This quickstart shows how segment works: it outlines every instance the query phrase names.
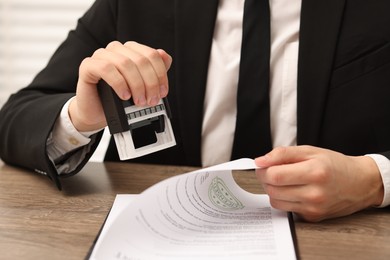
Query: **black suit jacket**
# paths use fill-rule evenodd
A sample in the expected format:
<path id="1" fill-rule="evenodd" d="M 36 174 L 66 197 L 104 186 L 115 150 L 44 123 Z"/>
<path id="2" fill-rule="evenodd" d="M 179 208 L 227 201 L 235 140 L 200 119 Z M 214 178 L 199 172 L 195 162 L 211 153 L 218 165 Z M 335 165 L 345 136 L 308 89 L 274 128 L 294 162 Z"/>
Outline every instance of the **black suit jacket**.
<path id="1" fill-rule="evenodd" d="M 200 151 L 203 104 L 211 44 L 218 3 L 216 0 L 98 0 L 79 21 L 76 30 L 72 31 L 53 56 L 46 68 L 39 74 L 29 86 L 11 97 L 0 112 L 0 156 L 7 163 L 28 168 L 47 175 L 60 187 L 60 183 L 55 169 L 47 157 L 45 147 L 46 140 L 63 105 L 75 92 L 79 65 L 83 59 L 113 40 L 124 42 L 132 40 L 157 48 L 164 49 L 173 56 L 173 64 L 169 72 L 170 88 L 169 98 L 173 116 L 172 122 L 178 146 L 136 160 L 151 163 L 200 165 Z M 368 153 L 381 153 L 390 158 L 390 18 L 390 0 L 302 0 L 298 76 L 298 144 L 308 144 L 328 148 L 351 155 L 362 155 Z M 117 160 L 116 149 L 110 146 L 106 160 Z M 73 173 L 79 171 L 90 157 L 91 152 Z"/>

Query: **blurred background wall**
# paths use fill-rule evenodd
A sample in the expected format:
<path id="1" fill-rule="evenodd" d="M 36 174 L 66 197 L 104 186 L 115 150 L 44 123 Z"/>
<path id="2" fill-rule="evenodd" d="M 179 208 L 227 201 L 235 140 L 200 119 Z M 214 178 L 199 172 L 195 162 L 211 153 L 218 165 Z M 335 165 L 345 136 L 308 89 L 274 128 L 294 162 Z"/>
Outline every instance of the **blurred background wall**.
<path id="1" fill-rule="evenodd" d="M 46 64 L 49 58 L 58 46 L 66 37 L 69 31 L 75 27 L 77 20 L 92 4 L 93 0 L 0 0 L 0 109 L 11 94 L 19 89 L 29 84 L 33 78 Z M 101 161 L 104 153 L 107 141 L 104 141 L 92 158 L 92 161 Z M 107 131 L 104 139 L 107 140 Z"/>

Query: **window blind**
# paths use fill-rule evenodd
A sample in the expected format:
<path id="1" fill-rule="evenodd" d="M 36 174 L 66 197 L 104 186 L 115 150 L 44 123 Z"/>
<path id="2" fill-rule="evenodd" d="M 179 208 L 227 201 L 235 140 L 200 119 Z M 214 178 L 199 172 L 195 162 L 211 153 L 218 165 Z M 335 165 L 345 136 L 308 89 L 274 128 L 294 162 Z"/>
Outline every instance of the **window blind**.
<path id="1" fill-rule="evenodd" d="M 67 35 L 69 30 L 74 28 L 78 19 L 87 9 L 92 4 L 93 0 L 17 0 L 0 0 L 0 109 L 10 94 L 27 85 L 37 73 L 40 70 L 45 66 L 48 60 L 60 43 L 64 40 Z"/>
<path id="2" fill-rule="evenodd" d="M 0 0 L 0 109 L 11 94 L 30 83 L 34 76 L 47 64 L 48 60 L 62 41 L 66 38 L 68 32 L 76 26 L 77 20 L 92 4 L 94 0 L 15 0 Z M 102 161 L 108 144 L 109 136 L 108 130 L 105 133 L 101 142 L 90 161 Z"/>

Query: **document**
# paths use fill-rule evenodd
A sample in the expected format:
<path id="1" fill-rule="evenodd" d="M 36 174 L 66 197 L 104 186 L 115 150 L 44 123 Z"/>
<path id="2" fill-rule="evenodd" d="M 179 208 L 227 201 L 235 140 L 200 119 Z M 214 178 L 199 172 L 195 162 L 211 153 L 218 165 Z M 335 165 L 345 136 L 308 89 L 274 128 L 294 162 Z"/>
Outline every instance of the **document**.
<path id="1" fill-rule="evenodd" d="M 242 159 L 169 178 L 151 187 L 138 195 L 118 195 L 90 256 L 90 259 L 118 259 L 122 260 L 139 259 L 263 259 L 297 259 L 294 246 L 294 241 L 289 222 L 288 213 L 273 209 L 270 205 L 268 196 L 249 193 L 238 186 L 232 175 L 232 170 L 256 169 L 253 159 Z M 252 170 L 241 174 L 253 174 Z"/>

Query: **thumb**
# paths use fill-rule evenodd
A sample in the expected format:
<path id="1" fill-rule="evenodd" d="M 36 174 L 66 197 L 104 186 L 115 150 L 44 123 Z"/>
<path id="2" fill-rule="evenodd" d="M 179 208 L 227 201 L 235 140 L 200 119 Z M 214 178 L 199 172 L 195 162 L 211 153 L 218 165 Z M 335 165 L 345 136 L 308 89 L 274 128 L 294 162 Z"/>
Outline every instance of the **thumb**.
<path id="1" fill-rule="evenodd" d="M 276 165 L 289 164 L 299 162 L 306 160 L 309 154 L 313 154 L 315 148 L 307 146 L 292 146 L 288 147 L 279 147 L 275 148 L 270 152 L 263 156 L 259 157 L 255 159 L 255 164 L 260 167 L 268 167 Z"/>

